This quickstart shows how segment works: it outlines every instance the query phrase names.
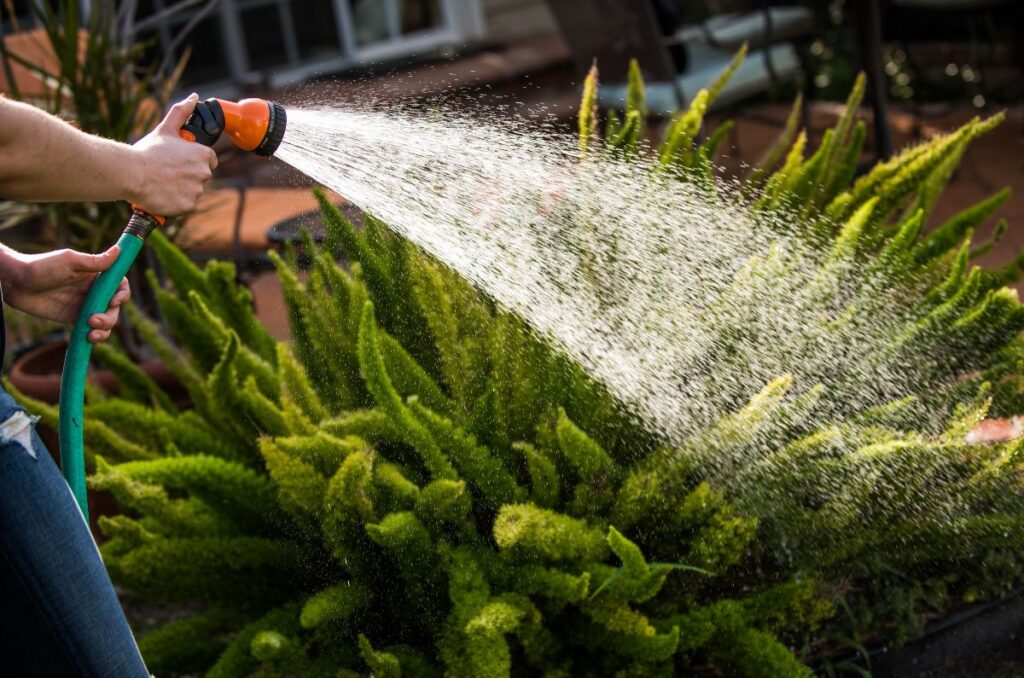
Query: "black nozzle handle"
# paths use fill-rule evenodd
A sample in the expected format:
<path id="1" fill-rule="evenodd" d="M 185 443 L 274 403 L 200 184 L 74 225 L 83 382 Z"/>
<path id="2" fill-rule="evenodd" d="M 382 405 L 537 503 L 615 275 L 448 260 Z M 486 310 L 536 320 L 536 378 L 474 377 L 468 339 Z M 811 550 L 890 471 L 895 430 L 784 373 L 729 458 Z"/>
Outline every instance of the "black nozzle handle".
<path id="1" fill-rule="evenodd" d="M 197 103 L 195 109 L 181 129 L 180 134 L 184 138 L 206 146 L 213 146 L 221 136 L 225 126 L 225 116 L 220 103 L 214 97 Z"/>
<path id="2" fill-rule="evenodd" d="M 221 105 L 216 99 L 212 98 L 197 103 L 193 112 L 178 132 L 183 139 L 211 147 L 218 141 L 225 127 L 225 116 Z M 149 214 L 139 206 L 132 204 L 133 213 L 125 232 L 145 240 L 153 230 L 164 223 L 164 217 Z"/>

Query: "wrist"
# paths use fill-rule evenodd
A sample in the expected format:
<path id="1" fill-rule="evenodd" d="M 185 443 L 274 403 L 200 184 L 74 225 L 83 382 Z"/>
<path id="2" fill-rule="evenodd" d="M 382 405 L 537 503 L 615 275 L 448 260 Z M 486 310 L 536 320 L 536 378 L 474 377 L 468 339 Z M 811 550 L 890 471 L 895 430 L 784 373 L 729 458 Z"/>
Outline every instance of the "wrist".
<path id="1" fill-rule="evenodd" d="M 3 292 L 8 301 L 15 296 L 21 285 L 25 263 L 21 254 L 5 245 L 0 244 L 0 284 L 3 288 Z"/>
<path id="2" fill-rule="evenodd" d="M 142 153 L 132 145 L 122 144 L 123 156 L 118 165 L 122 168 L 122 176 L 119 181 L 121 194 L 124 199 L 133 204 L 142 204 L 145 190 L 146 176 Z"/>

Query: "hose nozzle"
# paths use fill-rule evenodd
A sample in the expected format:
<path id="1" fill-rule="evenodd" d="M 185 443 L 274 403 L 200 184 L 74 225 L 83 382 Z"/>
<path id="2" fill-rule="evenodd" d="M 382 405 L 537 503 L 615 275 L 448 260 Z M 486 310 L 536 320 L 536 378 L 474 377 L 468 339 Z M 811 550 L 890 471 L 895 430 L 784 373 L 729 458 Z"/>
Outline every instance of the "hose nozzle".
<path id="1" fill-rule="evenodd" d="M 286 111 L 281 105 L 271 101 L 257 98 L 250 98 L 235 102 L 212 98 L 197 103 L 195 110 L 181 130 L 182 137 L 211 147 L 225 133 L 238 148 L 268 157 L 276 152 L 283 138 L 287 123 Z"/>

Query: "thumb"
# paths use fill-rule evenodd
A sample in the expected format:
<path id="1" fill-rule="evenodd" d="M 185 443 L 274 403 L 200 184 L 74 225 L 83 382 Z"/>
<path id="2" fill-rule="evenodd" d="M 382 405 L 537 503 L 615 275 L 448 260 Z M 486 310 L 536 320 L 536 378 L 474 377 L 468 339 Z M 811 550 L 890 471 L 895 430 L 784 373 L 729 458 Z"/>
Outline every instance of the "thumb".
<path id="1" fill-rule="evenodd" d="M 79 252 L 70 252 L 72 258 L 70 263 L 73 270 L 77 272 L 94 273 L 102 272 L 110 268 L 117 259 L 120 252 L 120 248 L 116 244 L 104 252 L 97 254 L 90 254 Z"/>
<path id="2" fill-rule="evenodd" d="M 198 94 L 192 93 L 188 97 L 172 106 L 167 113 L 165 117 L 158 126 L 158 131 L 162 133 L 173 133 L 176 135 L 180 129 L 185 123 L 194 110 L 198 101 Z"/>

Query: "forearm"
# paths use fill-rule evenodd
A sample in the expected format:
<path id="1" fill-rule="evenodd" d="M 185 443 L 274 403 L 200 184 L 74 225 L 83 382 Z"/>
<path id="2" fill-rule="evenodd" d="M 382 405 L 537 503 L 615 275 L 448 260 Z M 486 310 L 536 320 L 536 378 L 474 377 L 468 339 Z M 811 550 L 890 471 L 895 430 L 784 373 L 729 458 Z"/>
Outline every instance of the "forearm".
<path id="1" fill-rule="evenodd" d="M 136 157 L 131 146 L 83 133 L 65 122 L 34 107 L 0 97 L 0 197 L 24 201 L 82 201 L 99 202 L 125 199 L 132 200 L 138 194 L 139 174 L 136 168 Z"/>

